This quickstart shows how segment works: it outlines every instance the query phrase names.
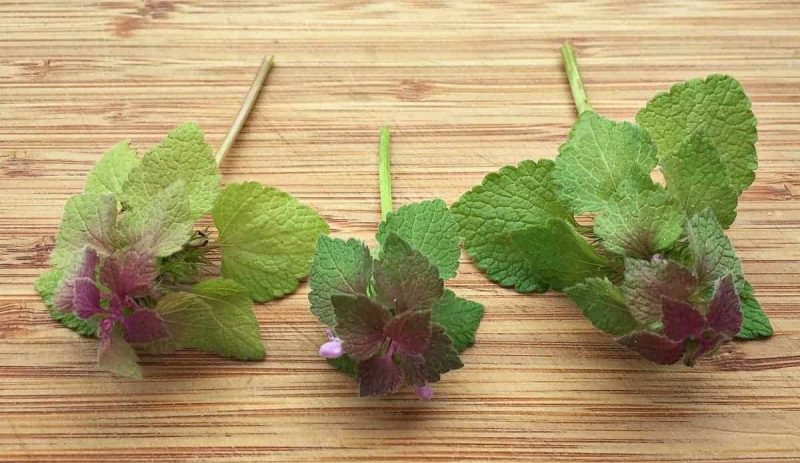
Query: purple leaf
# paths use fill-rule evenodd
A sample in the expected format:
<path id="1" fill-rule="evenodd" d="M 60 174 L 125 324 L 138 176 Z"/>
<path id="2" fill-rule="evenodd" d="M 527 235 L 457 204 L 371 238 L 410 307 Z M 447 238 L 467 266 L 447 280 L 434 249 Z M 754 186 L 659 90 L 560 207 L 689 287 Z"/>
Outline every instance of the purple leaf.
<path id="1" fill-rule="evenodd" d="M 123 318 L 122 323 L 124 330 L 124 337 L 127 342 L 134 344 L 143 344 L 167 337 L 169 333 L 164 322 L 156 312 L 152 310 L 143 308 L 139 308 L 130 315 Z"/>
<path id="2" fill-rule="evenodd" d="M 423 254 L 412 248 L 394 233 L 390 233 L 387 237 L 381 250 L 382 256 L 375 264 L 374 277 L 378 300 L 396 309 L 397 314 L 409 310 L 418 310 L 431 309 L 435 303 L 441 299 L 444 291 L 444 282 L 440 279 L 438 270 Z"/>
<path id="3" fill-rule="evenodd" d="M 131 250 L 127 250 L 115 253 L 104 261 L 100 274 L 100 279 L 115 295 L 137 297 L 148 295 L 152 290 L 157 273 L 155 256 Z"/>
<path id="4" fill-rule="evenodd" d="M 616 339 L 619 343 L 638 353 L 646 359 L 659 364 L 673 364 L 682 358 L 684 351 L 684 343 L 671 340 L 653 333 L 644 331 L 640 331 Z"/>
<path id="5" fill-rule="evenodd" d="M 718 281 L 713 297 L 710 303 L 707 318 L 710 327 L 727 337 L 732 338 L 739 332 L 742 322 L 742 314 L 740 308 L 740 300 L 735 290 L 732 277 L 728 275 Z"/>
<path id="6" fill-rule="evenodd" d="M 424 386 L 427 382 L 427 375 L 426 360 L 422 354 L 395 354 L 395 359 L 403 374 L 403 380 L 408 384 L 414 387 Z"/>
<path id="7" fill-rule="evenodd" d="M 386 355 L 375 357 L 362 361 L 358 365 L 359 395 L 363 397 L 373 395 L 379 395 L 391 393 L 397 390 L 402 380 L 402 372 L 398 365 L 395 364 L 390 353 Z"/>
<path id="8" fill-rule="evenodd" d="M 331 298 L 336 319 L 336 332 L 342 340 L 345 353 L 358 360 L 366 360 L 378 353 L 385 341 L 385 328 L 391 317 L 391 313 L 382 306 L 361 295 L 355 297 L 340 295 L 335 295 Z"/>
<path id="9" fill-rule="evenodd" d="M 393 345 L 398 353 L 403 354 L 422 354 L 427 346 L 431 336 L 431 329 L 430 325 L 431 315 L 431 311 L 408 311 L 397 316 L 387 324 L 385 333 L 392 341 Z"/>
<path id="10" fill-rule="evenodd" d="M 630 312 L 639 321 L 644 324 L 648 324 L 661 321 L 662 315 L 662 297 L 666 296 L 678 300 L 686 300 L 695 289 L 697 282 L 695 277 L 690 270 L 675 262 L 664 259 L 657 255 L 650 260 L 646 260 L 629 258 L 625 260 L 625 280 L 622 286 Z"/>
<path id="11" fill-rule="evenodd" d="M 677 300 L 664 296 L 662 299 L 662 319 L 664 326 L 664 332 L 667 337 L 674 341 L 682 341 L 690 337 L 695 338 L 699 338 L 702 334 L 706 326 L 706 321 L 702 315 L 694 309 L 691 304 Z"/>
<path id="12" fill-rule="evenodd" d="M 93 280 L 99 262 L 99 258 L 95 250 L 87 246 L 84 249 L 81 257 L 77 264 L 65 277 L 63 281 L 58 287 L 53 301 L 56 309 L 66 312 L 75 312 L 75 280 L 83 278 Z"/>
<path id="13" fill-rule="evenodd" d="M 463 364 L 458 356 L 458 352 L 453 345 L 451 340 L 440 325 L 434 323 L 431 327 L 431 337 L 427 347 L 423 355 L 426 361 L 426 375 L 428 382 L 433 383 L 438 381 L 441 375 L 449 371 L 461 368 Z"/>
<path id="14" fill-rule="evenodd" d="M 72 283 L 74 293 L 72 301 L 73 305 L 71 311 L 81 318 L 86 319 L 104 311 L 100 304 L 101 300 L 101 294 L 92 279 L 85 277 L 75 279 Z"/>

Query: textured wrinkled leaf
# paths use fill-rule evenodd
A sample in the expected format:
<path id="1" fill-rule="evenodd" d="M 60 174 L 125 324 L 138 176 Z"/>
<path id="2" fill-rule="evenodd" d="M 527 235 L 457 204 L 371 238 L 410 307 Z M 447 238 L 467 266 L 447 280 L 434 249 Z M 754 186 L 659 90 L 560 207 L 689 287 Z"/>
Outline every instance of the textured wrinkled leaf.
<path id="1" fill-rule="evenodd" d="M 386 339 L 385 328 L 391 317 L 389 310 L 364 296 L 355 296 L 333 295 L 332 300 L 337 321 L 336 328 L 336 334 L 341 338 L 345 353 L 357 360 L 364 360 L 377 354 Z"/>
<path id="2" fill-rule="evenodd" d="M 573 285 L 587 278 L 607 276 L 608 259 L 599 255 L 585 239 L 568 223 L 561 219 L 554 219 L 541 226 L 534 226 L 511 233 L 510 239 L 527 262 L 526 268 L 527 278 L 533 281 L 532 285 L 559 290 Z"/>
<path id="3" fill-rule="evenodd" d="M 425 359 L 426 375 L 428 382 L 433 383 L 439 381 L 441 375 L 449 371 L 461 368 L 463 364 L 458 355 L 458 352 L 445 332 L 444 328 L 434 323 L 431 327 L 431 337 L 425 352 L 423 355 Z"/>
<path id="4" fill-rule="evenodd" d="M 193 234 L 194 219 L 191 212 L 186 186 L 183 181 L 179 180 L 156 193 L 149 202 L 135 209 L 126 212 L 119 221 L 119 225 L 116 234 L 117 247 L 131 246 L 143 252 L 148 252 L 159 257 L 165 257 L 180 251 Z"/>
<path id="5" fill-rule="evenodd" d="M 615 122 L 604 118 L 592 111 L 584 111 L 570 132 L 567 142 L 560 146 L 553 173 L 558 195 L 575 213 L 592 212 L 603 210 L 608 202 L 616 195 L 622 185 L 627 184 L 637 190 L 651 189 L 653 184 L 649 174 L 657 164 L 656 145 L 646 131 L 632 124 L 625 122 Z"/>
<path id="6" fill-rule="evenodd" d="M 347 241 L 331 238 L 323 235 L 318 239 L 314 256 L 309 273 L 309 300 L 311 304 L 311 312 L 319 318 L 326 325 L 333 326 L 337 323 L 331 299 L 333 295 L 366 295 L 368 286 L 372 275 L 372 261 L 369 250 L 363 242 L 353 239 Z"/>
<path id="7" fill-rule="evenodd" d="M 137 166 L 140 161 L 137 156 L 136 150 L 132 147 L 129 141 L 123 141 L 113 146 L 95 165 L 93 169 L 88 176 L 84 192 L 99 194 L 110 193 L 116 196 L 122 194 L 123 186 L 131 170 Z"/>
<path id="8" fill-rule="evenodd" d="M 75 331 L 82 336 L 90 337 L 94 337 L 97 329 L 97 321 L 92 319 L 90 320 L 84 320 L 70 313 L 66 313 L 56 309 L 53 302 L 53 299 L 57 288 L 64 275 L 64 271 L 60 269 L 50 269 L 35 280 L 34 286 L 37 292 L 41 297 L 51 317 L 56 321 L 60 322 L 66 327 Z"/>
<path id="9" fill-rule="evenodd" d="M 686 228 L 690 252 L 699 284 L 705 286 L 711 286 L 718 279 L 731 273 L 736 288 L 741 290 L 744 283 L 743 273 L 740 261 L 736 255 L 730 240 L 725 234 L 723 229 L 710 210 L 706 210 L 691 217 L 687 223 Z"/>
<path id="10" fill-rule="evenodd" d="M 119 328 L 113 330 L 110 336 L 101 340 L 98 356 L 98 368 L 111 372 L 117 375 L 134 379 L 142 379 L 142 373 L 141 368 L 138 363 L 138 357 L 133 347 L 125 341 Z"/>
<path id="11" fill-rule="evenodd" d="M 664 295 L 662 298 L 662 319 L 664 327 L 664 334 L 670 339 L 674 341 L 682 341 L 690 337 L 699 339 L 706 327 L 706 321 L 702 315 L 689 303 L 673 299 Z"/>
<path id="12" fill-rule="evenodd" d="M 386 326 L 384 334 L 390 338 L 398 353 L 403 354 L 421 354 L 425 351 L 431 336 L 431 311 L 408 311 L 394 317 Z"/>
<path id="13" fill-rule="evenodd" d="M 668 297 L 680 301 L 686 300 L 695 291 L 697 284 L 696 278 L 691 271 L 674 261 L 663 259 L 643 260 L 628 257 L 625 261 L 625 273 L 622 288 L 630 313 L 642 324 L 647 325 L 659 322 L 662 317 L 662 297 Z"/>
<path id="14" fill-rule="evenodd" d="M 712 210 L 723 228 L 727 228 L 734 222 L 738 200 L 738 193 L 731 185 L 724 165 L 705 128 L 699 128 L 667 153 L 662 155 L 661 162 L 667 183 L 667 191 L 675 198 L 689 216 L 708 208 Z"/>
<path id="15" fill-rule="evenodd" d="M 700 127 L 705 127 L 713 145 L 718 151 L 731 186 L 738 195 L 754 181 L 754 171 L 757 166 L 756 152 L 754 144 L 757 140 L 756 120 L 751 110 L 751 104 L 740 83 L 730 76 L 722 75 L 711 75 L 704 79 L 693 79 L 673 86 L 668 93 L 657 94 L 637 115 L 637 122 L 650 132 L 658 146 L 661 154 L 665 155 Z"/>
<path id="16" fill-rule="evenodd" d="M 683 357 L 684 349 L 684 343 L 670 340 L 666 338 L 650 332 L 641 331 L 616 339 L 619 343 L 638 353 L 646 359 L 655 363 L 667 365 L 673 364 L 677 362 Z"/>
<path id="17" fill-rule="evenodd" d="M 772 336 L 773 329 L 769 320 L 759 303 L 755 298 L 753 288 L 748 282 L 744 282 L 743 286 L 739 293 L 741 306 L 742 318 L 741 328 L 736 337 L 739 339 L 755 339 Z"/>
<path id="18" fill-rule="evenodd" d="M 713 297 L 709 304 L 708 312 L 706 317 L 708 321 L 709 326 L 718 332 L 730 338 L 735 336 L 739 333 L 742 323 L 742 313 L 740 309 L 740 299 L 735 290 L 732 278 L 728 275 L 717 282 Z"/>
<path id="19" fill-rule="evenodd" d="M 60 310 L 72 312 L 80 318 L 87 319 L 102 312 L 101 301 L 101 294 L 94 282 L 89 278 L 77 278 L 68 286 L 72 291 L 72 307 L 62 306 L 58 307 Z"/>
<path id="20" fill-rule="evenodd" d="M 265 356 L 265 350 L 261 340 L 259 326 L 253 311 L 253 306 L 243 287 L 234 281 L 222 279 L 212 279 L 202 281 L 193 287 L 191 292 L 177 292 L 168 294 L 160 298 L 155 310 L 164 321 L 170 333 L 170 338 L 164 341 L 156 342 L 150 349 L 158 352 L 169 352 L 183 348 L 193 348 L 243 360 L 262 360 Z"/>
<path id="21" fill-rule="evenodd" d="M 474 344 L 476 331 L 484 314 L 484 308 L 482 304 L 458 297 L 451 290 L 445 290 L 444 294 L 440 300 L 433 306 L 431 320 L 442 327 L 447 335 L 451 339 L 456 350 L 460 352 Z"/>
<path id="22" fill-rule="evenodd" d="M 151 292 L 157 273 L 157 269 L 155 257 L 149 254 L 133 250 L 122 250 L 114 253 L 103 262 L 100 272 L 100 281 L 114 294 L 121 296 L 139 297 L 147 295 Z"/>
<path id="23" fill-rule="evenodd" d="M 402 372 L 398 365 L 393 362 L 391 355 L 386 355 L 369 358 L 359 363 L 357 370 L 359 385 L 359 396 L 364 397 L 374 395 L 379 395 L 388 394 L 396 391 L 400 385 L 403 379 Z"/>
<path id="24" fill-rule="evenodd" d="M 619 254 L 643 258 L 647 258 L 659 252 L 670 248 L 682 234 L 685 216 L 679 208 L 672 202 L 664 189 L 659 187 L 653 190 L 640 191 L 630 188 L 622 188 L 616 200 L 609 203 L 596 218 L 594 230 L 595 235 L 603 239 L 602 243 L 606 249 Z"/>
<path id="25" fill-rule="evenodd" d="M 617 336 L 628 334 L 640 328 L 640 323 L 632 316 L 627 307 L 624 296 L 621 291 L 617 288 L 606 278 L 588 278 L 583 281 L 565 289 L 566 294 L 579 308 L 585 317 L 597 328 L 612 335 Z"/>
<path id="26" fill-rule="evenodd" d="M 219 196 L 213 211 L 214 222 L 219 232 L 219 241 L 222 257 L 222 275 L 226 278 L 233 279 L 245 287 L 250 297 L 257 301 L 265 301 L 282 296 L 296 289 L 300 279 L 308 274 L 318 238 L 329 231 L 327 224 L 313 209 L 303 205 L 289 194 L 273 188 L 265 187 L 255 182 L 228 185 Z"/>
<path id="27" fill-rule="evenodd" d="M 113 195 L 103 194 L 84 193 L 70 198 L 67 202 L 59 230 L 56 239 L 55 247 L 51 255 L 51 262 L 54 267 L 64 269 L 70 267 L 85 246 L 89 246 L 102 255 L 110 255 L 114 250 L 114 232 L 117 216 L 117 202 Z"/>
<path id="28" fill-rule="evenodd" d="M 454 277 L 457 273 L 459 265 L 460 252 L 456 221 L 444 201 L 437 199 L 402 206 L 394 212 L 389 213 L 384 222 L 379 225 L 376 239 L 382 246 L 390 233 L 394 233 L 413 248 L 420 252 L 432 263 L 437 267 L 440 277 L 445 280 Z"/>
<path id="29" fill-rule="evenodd" d="M 382 248 L 381 258 L 375 263 L 374 274 L 375 288 L 378 300 L 395 309 L 399 313 L 409 310 L 419 310 L 430 309 L 441 297 L 443 293 L 443 282 L 439 277 L 437 268 L 420 252 L 412 248 L 394 233 L 389 233 Z"/>
<path id="30" fill-rule="evenodd" d="M 486 176 L 481 184 L 463 195 L 452 207 L 452 212 L 458 222 L 459 236 L 463 239 L 465 249 L 481 270 L 485 271 L 490 279 L 503 286 L 509 286 L 523 292 L 545 290 L 530 279 L 527 269 L 527 261 L 508 240 L 509 233 L 529 226 L 542 225 L 554 217 L 572 221 L 572 216 L 555 194 L 555 185 L 552 178 L 553 162 L 549 160 L 524 161 L 517 166 L 508 166 Z"/>
<path id="31" fill-rule="evenodd" d="M 145 344 L 166 338 L 170 335 L 165 323 L 156 311 L 149 309 L 139 308 L 125 318 L 122 322 L 124 329 L 124 339 L 131 344 Z"/>
<path id="32" fill-rule="evenodd" d="M 95 250 L 87 246 L 75 256 L 70 268 L 63 272 L 63 277 L 54 292 L 52 300 L 53 306 L 57 309 L 64 312 L 72 313 L 76 312 L 77 303 L 76 298 L 76 286 L 78 281 L 83 280 L 88 280 L 93 287 L 95 274 L 99 263 L 99 257 Z"/>
<path id="33" fill-rule="evenodd" d="M 124 185 L 121 200 L 133 209 L 145 207 L 155 199 L 160 192 L 176 182 L 182 181 L 185 185 L 189 203 L 190 217 L 196 219 L 210 211 L 219 192 L 220 175 L 213 157 L 211 147 L 205 142 L 202 130 L 195 123 L 185 123 L 172 130 L 161 144 L 155 147 L 143 157 L 140 163 L 131 170 Z"/>

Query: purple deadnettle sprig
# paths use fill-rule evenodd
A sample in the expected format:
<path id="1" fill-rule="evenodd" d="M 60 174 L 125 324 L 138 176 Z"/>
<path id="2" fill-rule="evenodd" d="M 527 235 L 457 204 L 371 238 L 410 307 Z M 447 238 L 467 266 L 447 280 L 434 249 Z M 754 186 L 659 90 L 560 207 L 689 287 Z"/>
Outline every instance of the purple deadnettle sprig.
<path id="1" fill-rule="evenodd" d="M 83 335 L 100 338 L 98 361 L 101 368 L 122 376 L 142 378 L 137 352 L 166 353 L 187 347 L 242 360 L 259 360 L 266 357 L 252 303 L 271 300 L 293 291 L 307 273 L 318 236 L 328 232 L 326 222 L 314 211 L 280 190 L 251 182 L 220 187 L 219 167 L 244 123 L 271 68 L 272 59 L 264 59 L 243 106 L 215 155 L 198 126 L 188 122 L 171 131 L 163 142 L 140 158 L 129 142 L 118 143 L 99 161 L 89 175 L 84 192 L 69 199 L 51 256 L 51 269 L 36 280 L 36 287 L 54 318 Z M 195 230 L 196 221 L 210 212 L 217 230 L 214 238 L 206 231 Z M 217 254 L 222 265 L 218 270 L 213 266 L 210 254 Z"/>
<path id="2" fill-rule="evenodd" d="M 567 44 L 562 49 L 565 67 L 579 117 L 554 160 L 525 161 L 489 174 L 481 184 L 465 194 L 451 207 L 466 251 L 491 280 L 522 292 L 564 291 L 592 324 L 647 359 L 660 364 L 684 363 L 691 366 L 697 359 L 714 354 L 723 343 L 733 338 L 752 339 L 771 336 L 772 327 L 744 276 L 741 263 L 724 231 L 734 222 L 739 195 L 752 183 L 756 166 L 756 121 L 742 86 L 730 76 L 714 75 L 677 84 L 667 93 L 656 95 L 635 117 L 639 125 L 605 119 L 590 107 L 572 48 Z M 650 175 L 659 169 L 666 184 L 656 183 Z"/>
<path id="3" fill-rule="evenodd" d="M 328 341 L 320 346 L 319 353 L 339 369 L 358 378 L 359 396 L 383 395 L 392 393 L 404 386 L 410 387 L 421 400 L 430 400 L 433 396 L 432 384 L 438 381 L 445 372 L 463 367 L 458 353 L 474 343 L 476 330 L 483 315 L 483 305 L 458 297 L 444 286 L 444 281 L 455 276 L 458 270 L 460 253 L 455 220 L 444 202 L 435 200 L 406 205 L 393 212 L 392 207 L 389 156 L 389 130 L 384 128 L 381 133 L 379 163 L 382 220 L 376 236 L 380 248 L 371 250 L 362 241 L 337 239 L 323 236 L 318 240 L 309 278 L 311 310 L 327 327 Z"/>

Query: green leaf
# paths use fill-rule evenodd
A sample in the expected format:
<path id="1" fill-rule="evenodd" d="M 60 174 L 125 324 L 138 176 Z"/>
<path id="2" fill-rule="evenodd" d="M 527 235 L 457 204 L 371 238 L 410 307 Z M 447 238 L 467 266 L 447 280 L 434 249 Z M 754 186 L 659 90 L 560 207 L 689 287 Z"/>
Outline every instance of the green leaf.
<path id="1" fill-rule="evenodd" d="M 142 379 L 142 373 L 140 365 L 138 363 L 138 355 L 132 346 L 124 339 L 121 329 L 118 327 L 113 330 L 110 338 L 102 340 L 100 350 L 98 357 L 98 367 L 103 370 L 111 372 L 117 375 L 134 379 Z"/>
<path id="2" fill-rule="evenodd" d="M 462 368 L 463 364 L 458 355 L 458 351 L 455 348 L 451 340 L 446 334 L 444 328 L 436 324 L 431 324 L 431 337 L 423 356 L 426 360 L 425 369 L 426 378 L 429 383 L 433 383 L 439 381 L 441 375 L 449 371 Z"/>
<path id="3" fill-rule="evenodd" d="M 132 147 L 129 141 L 125 141 L 119 143 L 114 146 L 105 154 L 101 160 L 97 162 L 88 177 L 84 192 L 99 194 L 110 193 L 118 196 L 122 193 L 124 184 L 131 170 L 137 166 L 140 162 L 137 156 L 136 150 Z"/>
<path id="4" fill-rule="evenodd" d="M 757 139 L 756 120 L 751 110 L 751 104 L 740 83 L 730 76 L 722 75 L 711 75 L 704 79 L 695 79 L 673 86 L 668 93 L 662 93 L 654 97 L 637 115 L 637 122 L 650 132 L 663 156 L 701 127 L 706 127 L 712 145 L 717 149 L 731 186 L 738 195 L 753 182 L 757 162 L 755 146 Z"/>
<path id="5" fill-rule="evenodd" d="M 481 184 L 463 195 L 452 207 L 466 251 L 491 280 L 503 286 L 511 286 L 523 292 L 544 290 L 529 278 L 526 260 L 508 240 L 510 232 L 536 225 L 542 225 L 552 218 L 572 220 L 572 216 L 556 196 L 552 175 L 554 163 L 548 159 L 537 162 L 525 161 L 516 166 L 508 166 L 486 176 Z"/>
<path id="6" fill-rule="evenodd" d="M 41 297 L 51 317 L 65 326 L 75 331 L 82 336 L 91 337 L 96 337 L 97 321 L 94 319 L 84 320 L 72 314 L 63 312 L 56 309 L 53 304 L 53 300 L 56 290 L 64 275 L 64 270 L 60 269 L 50 269 L 35 279 L 34 288 Z"/>
<path id="7" fill-rule="evenodd" d="M 193 348 L 242 360 L 262 360 L 265 356 L 265 350 L 261 340 L 258 322 L 252 310 L 253 306 L 243 287 L 232 280 L 218 279 L 203 280 L 193 287 L 191 292 L 177 292 L 168 294 L 160 298 L 155 309 L 164 321 L 170 333 L 170 337 L 163 341 L 157 341 L 151 346 L 152 350 L 163 353 L 185 348 Z"/>
<path id="8" fill-rule="evenodd" d="M 460 352 L 474 344 L 476 331 L 484 314 L 484 308 L 482 304 L 457 297 L 451 290 L 445 290 L 444 294 L 440 300 L 433 306 L 431 320 L 442 327 L 447 335 L 451 339 L 456 350 Z"/>
<path id="9" fill-rule="evenodd" d="M 210 211 L 219 192 L 220 177 L 210 146 L 204 142 L 203 133 L 197 125 L 192 123 L 185 123 L 170 132 L 161 145 L 157 146 L 144 156 L 140 164 L 131 170 L 123 188 L 122 202 L 134 209 L 143 208 L 153 201 L 160 192 L 176 182 L 183 181 L 187 191 L 191 218 L 196 219 Z"/>
<path id="10" fill-rule="evenodd" d="M 385 240 L 380 260 L 375 263 L 374 278 L 377 299 L 389 307 L 395 308 L 398 314 L 408 310 L 419 310 L 430 309 L 442 296 L 444 289 L 442 280 L 439 276 L 437 268 L 420 252 L 414 249 L 394 233 L 389 233 Z"/>
<path id="11" fill-rule="evenodd" d="M 345 355 L 339 358 L 333 359 L 327 359 L 328 363 L 335 367 L 336 369 L 345 374 L 355 378 L 357 375 L 357 362 L 350 357 Z"/>
<path id="12" fill-rule="evenodd" d="M 630 333 L 642 327 L 632 315 L 627 308 L 624 296 L 621 291 L 617 288 L 606 278 L 589 278 L 564 290 L 566 295 L 579 307 L 583 314 L 594 326 L 603 331 L 614 336 L 621 336 Z"/>
<path id="13" fill-rule="evenodd" d="M 573 127 L 566 142 L 559 149 L 553 174 L 559 197 L 577 213 L 602 211 L 623 185 L 627 184 L 639 191 L 653 188 L 650 174 L 657 162 L 656 145 L 645 130 L 626 122 L 615 122 L 604 118 L 591 111 L 584 111 Z"/>
<path id="14" fill-rule="evenodd" d="M 401 207 L 397 211 L 389 213 L 385 220 L 379 226 L 376 238 L 379 243 L 383 245 L 389 233 L 394 233 L 415 249 L 419 251 L 438 268 L 440 277 L 445 280 L 456 276 L 459 265 L 460 251 L 455 218 L 448 209 L 444 201 L 437 199 L 408 205 Z"/>
<path id="15" fill-rule="evenodd" d="M 120 219 L 116 237 L 117 247 L 132 246 L 137 249 L 154 253 L 157 257 L 165 257 L 180 251 L 192 235 L 194 220 L 191 213 L 187 190 L 185 184 L 181 179 L 155 194 L 151 201 L 138 208 L 128 211 Z"/>
<path id="16" fill-rule="evenodd" d="M 736 216 L 736 207 L 738 203 L 738 193 L 731 186 L 725 167 L 706 130 L 701 127 L 667 153 L 663 155 L 661 161 L 667 184 L 667 192 L 676 198 L 689 216 L 708 208 L 712 209 L 723 228 L 728 228 L 733 222 Z"/>
<path id="17" fill-rule="evenodd" d="M 55 247 L 51 255 L 51 262 L 54 267 L 62 269 L 69 267 L 74 259 L 85 246 L 90 246 L 102 255 L 110 255 L 114 250 L 114 229 L 117 217 L 117 202 L 113 195 L 107 194 L 84 193 L 70 198 L 67 202 L 61 224 L 56 239 Z"/>
<path id="18" fill-rule="evenodd" d="M 729 274 L 733 276 L 735 286 L 738 292 L 742 291 L 744 280 L 741 264 L 729 239 L 725 234 L 723 229 L 714 216 L 713 212 L 706 210 L 690 218 L 686 226 L 689 248 L 694 268 L 700 285 L 712 287 L 716 280 Z"/>
<path id="19" fill-rule="evenodd" d="M 559 290 L 573 285 L 587 278 L 605 276 L 608 272 L 608 260 L 595 252 L 591 245 L 566 221 L 559 219 L 554 219 L 541 226 L 534 226 L 511 233 L 510 240 L 517 248 L 526 261 L 526 273 L 532 285 Z"/>
<path id="20" fill-rule="evenodd" d="M 755 339 L 772 336 L 773 329 L 769 320 L 759 303 L 755 298 L 753 288 L 748 282 L 744 282 L 743 288 L 740 292 L 741 308 L 743 318 L 740 331 L 736 337 L 739 339 Z"/>
<path id="21" fill-rule="evenodd" d="M 305 277 L 308 273 L 318 238 L 329 231 L 327 224 L 313 209 L 303 205 L 291 195 L 274 188 L 264 187 L 254 181 L 241 184 L 230 184 L 223 190 L 213 210 L 214 223 L 219 231 L 219 241 L 222 257 L 222 275 L 238 282 L 246 288 L 250 297 L 257 301 L 264 301 L 285 295 L 297 288 L 300 278 Z"/>
<path id="22" fill-rule="evenodd" d="M 328 326 L 334 326 L 336 322 L 331 296 L 336 295 L 367 295 L 367 290 L 372 274 L 372 261 L 369 250 L 363 242 L 353 239 L 347 241 L 332 238 L 322 235 L 318 240 L 309 275 L 309 285 L 310 289 L 309 298 L 312 313 Z"/>
<path id="23" fill-rule="evenodd" d="M 596 218 L 594 234 L 603 239 L 602 243 L 608 250 L 619 254 L 647 258 L 659 252 L 669 249 L 682 234 L 685 216 L 672 202 L 664 190 L 659 187 L 654 190 L 647 190 L 639 192 L 629 188 L 623 188 L 617 201 L 610 202 Z"/>

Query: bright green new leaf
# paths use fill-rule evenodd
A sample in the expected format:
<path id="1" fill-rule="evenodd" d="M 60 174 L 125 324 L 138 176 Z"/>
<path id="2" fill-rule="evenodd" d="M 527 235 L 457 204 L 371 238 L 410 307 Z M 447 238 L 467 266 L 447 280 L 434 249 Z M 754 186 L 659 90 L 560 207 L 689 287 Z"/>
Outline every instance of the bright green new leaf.
<path id="1" fill-rule="evenodd" d="M 736 337 L 739 339 L 755 339 L 772 336 L 773 329 L 769 320 L 759 303 L 755 298 L 753 288 L 748 282 L 744 282 L 742 289 L 739 293 L 741 303 L 742 321 L 742 325 L 740 331 Z"/>
<path id="2" fill-rule="evenodd" d="M 585 111 L 573 127 L 566 142 L 559 149 L 553 174 L 559 197 L 576 213 L 602 211 L 624 184 L 628 184 L 637 190 L 652 189 L 650 174 L 657 162 L 656 145 L 645 130 L 626 122 L 615 122 L 604 118 L 591 111 Z"/>
<path id="3" fill-rule="evenodd" d="M 617 200 L 609 203 L 597 217 L 595 222 L 594 233 L 603 240 L 602 244 L 609 250 L 619 254 L 647 258 L 659 252 L 669 249 L 682 234 L 685 217 L 662 188 L 659 187 L 653 190 L 637 191 L 631 188 L 623 188 Z"/>
<path id="4" fill-rule="evenodd" d="M 623 293 L 606 278 L 596 278 L 592 277 L 565 289 L 566 295 L 579 307 L 583 314 L 594 326 L 603 331 L 614 336 L 622 336 L 641 328 L 639 322 L 632 316 L 627 307 Z"/>
<path id="5" fill-rule="evenodd" d="M 650 132 L 657 145 L 662 156 L 670 152 L 699 128 L 705 127 L 709 136 L 721 159 L 731 186 L 738 195 L 753 182 L 757 162 L 755 146 L 757 139 L 756 120 L 751 110 L 751 104 L 740 83 L 730 76 L 722 75 L 711 75 L 704 79 L 695 79 L 673 86 L 668 93 L 662 93 L 654 97 L 637 115 L 637 122 Z"/>
<path id="6" fill-rule="evenodd" d="M 311 311 L 325 324 L 329 326 L 334 326 L 336 322 L 331 296 L 336 295 L 347 295 L 354 296 L 367 294 L 367 290 L 372 274 L 372 261 L 369 250 L 363 242 L 353 239 L 346 241 L 322 235 L 318 240 L 309 275 L 309 279 Z"/>
<path id="7" fill-rule="evenodd" d="M 458 222 L 459 234 L 463 237 L 465 249 L 474 260 L 477 266 L 487 273 L 487 277 L 503 286 L 512 286 L 523 292 L 544 290 L 529 278 L 526 259 L 509 241 L 509 233 L 531 226 L 542 225 L 552 218 L 572 220 L 572 216 L 556 196 L 552 175 L 554 164 L 551 160 L 540 160 L 539 162 L 525 161 L 516 166 L 508 166 L 486 176 L 482 183 L 463 195 L 452 207 L 452 212 Z"/>
<path id="8" fill-rule="evenodd" d="M 274 188 L 265 187 L 254 181 L 241 184 L 232 184 L 227 186 L 220 195 L 213 209 L 213 220 L 219 232 L 219 241 L 222 257 L 222 276 L 236 281 L 245 287 L 250 297 L 257 301 L 265 301 L 282 296 L 296 289 L 300 278 L 305 277 L 308 273 L 318 238 L 329 231 L 327 224 L 312 208 L 303 205 L 291 195 Z"/>
<path id="9" fill-rule="evenodd" d="M 159 352 L 168 352 L 183 348 L 193 348 L 212 353 L 243 360 L 259 360 L 265 358 L 265 351 L 261 340 L 258 322 L 253 312 L 253 306 L 243 287 L 232 280 L 219 279 L 203 280 L 193 287 L 191 292 L 179 292 L 167 294 L 158 300 L 156 310 L 164 321 L 170 333 L 170 337 L 163 341 L 157 341 L 151 346 L 152 350 Z"/>
<path id="10" fill-rule="evenodd" d="M 445 290 L 444 295 L 432 308 L 431 320 L 442 327 L 447 335 L 452 341 L 454 348 L 460 352 L 475 343 L 475 334 L 482 318 L 484 313 L 484 308 L 482 304 L 458 297 L 451 290 Z"/>
<path id="11" fill-rule="evenodd" d="M 444 289 L 443 280 L 439 277 L 437 268 L 420 252 L 414 249 L 394 233 L 389 233 L 385 240 L 380 260 L 376 261 L 374 268 L 374 280 L 377 299 L 387 306 L 396 308 L 398 313 L 410 310 L 419 310 L 430 309 L 442 297 Z"/>
<path id="12" fill-rule="evenodd" d="M 131 170 L 137 166 L 140 162 L 135 149 L 131 145 L 129 141 L 125 141 L 117 144 L 108 151 L 99 162 L 98 161 L 89 175 L 87 181 L 84 192 L 97 194 L 110 193 L 118 196 L 122 194 L 124 184 Z"/>
<path id="13" fill-rule="evenodd" d="M 593 248 L 569 223 L 561 219 L 553 219 L 543 225 L 534 226 L 511 233 L 509 239 L 527 261 L 525 272 L 531 284 L 547 289 L 561 290 L 590 277 L 602 277 L 608 274 L 608 259 L 598 254 Z"/>
<path id="14" fill-rule="evenodd" d="M 123 188 L 122 202 L 134 209 L 145 207 L 154 200 L 160 192 L 178 181 L 183 181 L 187 190 L 191 219 L 197 219 L 212 209 L 219 190 L 220 177 L 210 146 L 204 142 L 203 133 L 196 124 L 186 123 L 171 131 L 163 142 L 144 156 L 140 164 L 131 170 Z"/>
<path id="15" fill-rule="evenodd" d="M 661 162 L 667 183 L 667 190 L 679 203 L 689 216 L 708 208 L 712 210 L 723 228 L 728 228 L 733 222 L 736 216 L 736 207 L 738 203 L 738 192 L 733 189 L 727 174 L 726 168 L 705 129 L 701 127 L 667 153 L 662 155 Z"/>
<path id="16" fill-rule="evenodd" d="M 445 280 L 455 276 L 459 265 L 460 251 L 457 233 L 457 225 L 455 219 L 442 200 L 438 199 L 405 205 L 396 211 L 389 213 L 384 222 L 380 224 L 376 237 L 378 242 L 383 244 L 389 233 L 394 233 L 415 249 L 419 251 L 429 259 L 439 270 L 439 276 Z"/>
<path id="17" fill-rule="evenodd" d="M 113 195 L 107 194 L 84 193 L 70 198 L 66 205 L 60 228 L 56 237 L 56 244 L 51 256 L 51 262 L 54 267 L 62 269 L 69 267 L 73 261 L 87 245 L 95 249 L 98 253 L 107 255 L 113 252 L 114 229 L 117 217 L 117 202 Z"/>
<path id="18" fill-rule="evenodd" d="M 150 202 L 127 212 L 120 219 L 116 237 L 118 247 L 132 246 L 143 251 L 154 253 L 158 257 L 168 256 L 180 250 L 192 235 L 194 221 L 192 217 L 185 184 L 181 179 L 156 193 Z"/>

